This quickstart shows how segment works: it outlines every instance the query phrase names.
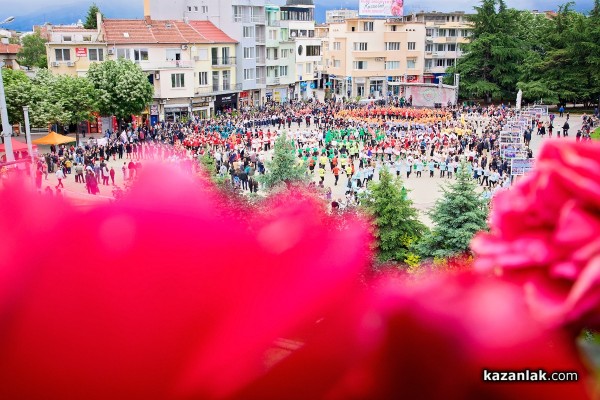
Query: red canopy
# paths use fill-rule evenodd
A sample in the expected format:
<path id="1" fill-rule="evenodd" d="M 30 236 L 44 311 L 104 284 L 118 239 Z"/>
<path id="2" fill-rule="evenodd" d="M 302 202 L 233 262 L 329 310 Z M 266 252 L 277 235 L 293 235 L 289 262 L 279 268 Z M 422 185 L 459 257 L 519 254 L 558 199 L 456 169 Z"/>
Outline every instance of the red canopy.
<path id="1" fill-rule="evenodd" d="M 29 146 L 25 143 L 18 141 L 13 138 L 11 138 L 13 152 L 22 151 L 27 151 Z M 1 143 L 0 144 L 0 152 L 5 152 L 5 144 Z M 34 149 L 38 146 L 32 145 Z"/>

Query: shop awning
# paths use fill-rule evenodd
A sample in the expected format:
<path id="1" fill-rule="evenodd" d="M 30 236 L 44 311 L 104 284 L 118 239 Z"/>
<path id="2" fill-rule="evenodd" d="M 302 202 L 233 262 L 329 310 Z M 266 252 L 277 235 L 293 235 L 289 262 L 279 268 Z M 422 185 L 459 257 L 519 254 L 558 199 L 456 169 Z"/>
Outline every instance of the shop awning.
<path id="1" fill-rule="evenodd" d="M 57 132 L 50 132 L 49 134 L 39 139 L 32 141 L 33 144 L 44 145 L 57 145 L 69 143 L 77 141 L 76 139 L 56 133 Z"/>

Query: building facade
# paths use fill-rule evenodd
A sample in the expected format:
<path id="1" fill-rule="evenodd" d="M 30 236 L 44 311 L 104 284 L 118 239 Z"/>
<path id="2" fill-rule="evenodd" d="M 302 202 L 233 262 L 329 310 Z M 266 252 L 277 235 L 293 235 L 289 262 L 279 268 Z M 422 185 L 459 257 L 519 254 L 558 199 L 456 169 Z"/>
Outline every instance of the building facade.
<path id="1" fill-rule="evenodd" d="M 348 19 L 356 18 L 360 17 L 359 16 L 358 10 L 346 9 L 336 9 L 332 10 L 326 10 L 326 23 L 339 23 L 343 22 Z"/>
<path id="2" fill-rule="evenodd" d="M 191 114 L 207 117 L 214 113 L 236 108 L 241 85 L 237 82 L 236 63 L 236 41 L 218 29 L 210 21 L 152 20 L 148 18 L 143 20 L 99 19 L 99 30 L 86 30 L 80 27 L 61 27 L 48 30 L 51 40 L 47 45 L 48 68 L 53 73 L 85 76 L 92 63 L 108 60 L 127 59 L 137 64 L 148 75 L 148 79 L 154 88 L 154 101 L 142 116 L 152 125 L 164 120 L 171 121 L 185 119 Z"/>
<path id="3" fill-rule="evenodd" d="M 429 12 L 425 13 L 419 13 L 404 18 L 410 21 L 414 21 L 424 23 L 426 30 L 425 41 L 424 82 L 429 83 L 438 83 L 438 79 L 444 77 L 448 68 L 454 66 L 463 55 L 463 50 L 462 46 L 469 43 L 472 32 L 472 24 L 466 19 L 467 15 L 463 12 L 454 12 L 450 13 L 436 12 Z"/>
<path id="4" fill-rule="evenodd" d="M 323 37 L 324 42 L 323 46 L 324 50 L 322 72 L 327 85 L 336 96 L 352 98 L 380 98 L 387 94 L 402 95 L 401 82 L 423 82 L 425 34 L 425 24 L 420 22 L 408 22 L 400 20 L 390 20 L 367 18 L 353 18 L 341 23 L 329 24 L 318 27 L 318 35 Z"/>
<path id="5" fill-rule="evenodd" d="M 313 0 L 287 0 L 285 6 L 281 6 L 280 11 L 281 23 L 282 41 L 291 41 L 293 44 L 293 48 L 295 60 L 295 81 L 296 81 L 292 98 L 296 100 L 306 100 L 313 97 L 313 93 L 318 87 L 318 67 L 322 59 L 322 40 L 315 35 L 315 8 Z"/>
<path id="6" fill-rule="evenodd" d="M 257 105 L 266 100 L 266 37 L 265 0 L 222 0 L 218 1 L 200 0 L 145 0 L 145 15 L 155 19 L 182 19 L 186 21 L 209 21 L 237 42 L 236 73 L 236 81 L 242 85 L 239 95 L 240 106 Z"/>
<path id="7" fill-rule="evenodd" d="M 281 11 L 279 6 L 275 5 L 266 5 L 266 12 L 267 37 L 266 42 L 266 57 L 267 69 L 266 74 L 267 78 L 266 83 L 266 100 L 278 103 L 286 102 L 293 98 L 296 84 L 295 75 L 295 46 L 293 41 L 289 40 L 289 34 L 285 28 L 281 29 Z"/>

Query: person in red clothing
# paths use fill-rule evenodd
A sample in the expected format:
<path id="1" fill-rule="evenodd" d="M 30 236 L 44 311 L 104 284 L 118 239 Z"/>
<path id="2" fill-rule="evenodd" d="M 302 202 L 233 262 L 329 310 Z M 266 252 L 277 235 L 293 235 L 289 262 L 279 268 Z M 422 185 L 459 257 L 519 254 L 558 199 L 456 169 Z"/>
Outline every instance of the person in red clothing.
<path id="1" fill-rule="evenodd" d="M 339 178 L 340 169 L 336 164 L 332 170 L 334 175 L 335 181 L 334 185 L 337 186 Z"/>
<path id="2" fill-rule="evenodd" d="M 110 176 L 111 182 L 112 180 L 112 184 L 114 187 L 115 183 L 115 171 L 113 167 L 111 167 L 110 170 L 109 174 Z"/>

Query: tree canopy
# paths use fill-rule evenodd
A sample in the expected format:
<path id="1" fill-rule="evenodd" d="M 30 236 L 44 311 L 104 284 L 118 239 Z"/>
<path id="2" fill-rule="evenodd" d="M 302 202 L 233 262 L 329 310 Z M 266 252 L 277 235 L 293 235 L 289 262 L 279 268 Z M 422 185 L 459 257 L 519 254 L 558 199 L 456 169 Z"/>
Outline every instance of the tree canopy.
<path id="1" fill-rule="evenodd" d="M 286 131 L 276 139 L 274 146 L 274 152 L 272 160 L 266 163 L 266 171 L 264 175 L 259 176 L 259 181 L 264 184 L 268 190 L 282 183 L 302 182 L 306 180 L 306 168 L 300 165 L 296 156 L 293 142 L 287 138 Z"/>
<path id="2" fill-rule="evenodd" d="M 39 32 L 36 32 L 32 34 L 23 36 L 22 41 L 22 46 L 17 56 L 17 60 L 19 64 L 28 68 L 47 68 L 46 44 L 46 40 L 42 38 Z"/>
<path id="3" fill-rule="evenodd" d="M 412 201 L 408 199 L 407 192 L 403 188 L 402 181 L 394 176 L 384 168 L 380 173 L 380 181 L 369 185 L 369 194 L 364 196 L 361 203 L 372 217 L 378 259 L 383 262 L 389 261 L 406 262 L 411 255 L 412 247 L 427 230 L 426 226 L 419 221 L 418 212 L 414 207 Z"/>
<path id="4" fill-rule="evenodd" d="M 443 258 L 463 253 L 469 250 L 470 243 L 475 234 L 487 228 L 487 221 L 488 209 L 487 204 L 476 191 L 477 183 L 472 178 L 464 162 L 457 172 L 455 181 L 442 188 L 444 194 L 437 202 L 429 214 L 434 224 L 433 230 L 426 234 L 417 246 L 420 254 L 426 257 L 436 257 Z"/>
<path id="5" fill-rule="evenodd" d="M 110 60 L 100 63 L 95 63 L 90 66 L 87 76 L 92 83 L 94 87 L 98 92 L 98 106 L 99 110 L 102 115 L 113 115 L 120 119 L 139 114 L 145 110 L 153 99 L 154 89 L 152 85 L 149 81 L 146 73 L 142 71 L 140 67 L 129 60 L 120 59 L 118 60 Z"/>
<path id="6" fill-rule="evenodd" d="M 523 90 L 523 100 L 565 103 L 569 102 L 595 102 L 600 94 L 600 0 L 595 0 L 593 10 L 587 15 L 574 11 L 572 2 L 560 6 L 557 14 L 535 14 L 530 11 L 521 11 L 506 7 L 505 0 L 482 0 L 470 19 L 473 24 L 473 33 L 471 42 L 463 47 L 465 54 L 447 73 L 461 73 L 460 94 L 464 97 L 510 101 L 514 99 L 519 89 Z"/>
<path id="7" fill-rule="evenodd" d="M 97 15 L 100 11 L 99 7 L 95 4 L 97 3 L 91 3 L 93 4 L 89 7 L 85 22 L 84 23 L 84 28 L 87 29 L 96 29 L 98 28 L 97 23 Z"/>

